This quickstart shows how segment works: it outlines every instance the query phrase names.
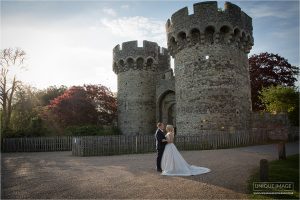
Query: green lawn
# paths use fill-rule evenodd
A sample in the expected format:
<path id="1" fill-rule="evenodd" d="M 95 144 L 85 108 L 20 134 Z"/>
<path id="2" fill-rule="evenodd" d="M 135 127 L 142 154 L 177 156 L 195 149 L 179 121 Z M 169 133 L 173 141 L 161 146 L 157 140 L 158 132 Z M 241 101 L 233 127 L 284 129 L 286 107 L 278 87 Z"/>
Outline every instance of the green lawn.
<path id="1" fill-rule="evenodd" d="M 261 195 L 253 194 L 253 182 L 259 182 L 259 169 L 256 169 L 250 177 L 248 181 L 248 189 L 250 193 L 250 197 L 253 199 L 299 199 L 299 154 L 291 156 L 287 156 L 287 160 L 277 160 L 269 162 L 269 182 L 294 182 L 294 189 L 293 194 L 275 194 Z"/>

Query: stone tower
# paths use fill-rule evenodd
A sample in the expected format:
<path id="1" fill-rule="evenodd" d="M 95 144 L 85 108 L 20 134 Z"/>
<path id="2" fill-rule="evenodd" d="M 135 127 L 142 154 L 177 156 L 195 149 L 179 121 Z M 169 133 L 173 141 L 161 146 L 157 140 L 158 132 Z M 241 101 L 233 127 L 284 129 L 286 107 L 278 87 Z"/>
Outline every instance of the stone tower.
<path id="1" fill-rule="evenodd" d="M 248 59 L 248 54 L 253 44 L 252 29 L 252 19 L 237 6 L 228 2 L 225 3 L 225 10 L 218 9 L 217 2 L 199 2 L 193 5 L 194 13 L 189 15 L 187 7 L 181 9 L 174 13 L 171 18 L 167 21 L 166 25 L 168 48 L 175 61 L 175 82 L 176 104 L 176 122 L 178 134 L 196 134 L 202 130 L 225 130 L 229 131 L 240 130 L 246 130 L 250 127 L 251 105 L 251 98 Z"/>
<path id="2" fill-rule="evenodd" d="M 153 134 L 156 127 L 156 86 L 157 82 L 160 77 L 159 75 L 170 68 L 170 57 L 167 49 L 158 47 L 157 43 L 147 41 L 143 41 L 143 47 L 138 47 L 137 41 L 130 41 L 122 44 L 122 49 L 118 44 L 113 50 L 113 71 L 117 74 L 118 84 L 118 92 L 117 96 L 118 104 L 118 127 L 124 135 Z"/>

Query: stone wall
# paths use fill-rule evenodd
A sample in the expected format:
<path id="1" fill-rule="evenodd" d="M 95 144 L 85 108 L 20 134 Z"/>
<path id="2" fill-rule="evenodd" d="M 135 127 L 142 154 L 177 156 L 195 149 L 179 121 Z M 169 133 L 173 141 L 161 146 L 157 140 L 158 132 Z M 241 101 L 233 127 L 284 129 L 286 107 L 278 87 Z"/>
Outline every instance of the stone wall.
<path id="1" fill-rule="evenodd" d="M 266 112 L 253 112 L 251 116 L 252 116 L 252 127 L 255 128 L 264 128 L 270 124 L 281 124 L 279 125 L 289 126 L 289 122 L 288 117 L 285 113 L 274 114 Z"/>
<path id="2" fill-rule="evenodd" d="M 299 139 L 299 127 L 293 127 L 289 122 L 288 116 L 284 113 L 274 114 L 263 112 L 253 112 L 251 122 L 252 120 L 252 132 L 259 133 L 263 133 L 263 132 L 267 133 L 269 141 L 286 140 L 294 141 Z"/>

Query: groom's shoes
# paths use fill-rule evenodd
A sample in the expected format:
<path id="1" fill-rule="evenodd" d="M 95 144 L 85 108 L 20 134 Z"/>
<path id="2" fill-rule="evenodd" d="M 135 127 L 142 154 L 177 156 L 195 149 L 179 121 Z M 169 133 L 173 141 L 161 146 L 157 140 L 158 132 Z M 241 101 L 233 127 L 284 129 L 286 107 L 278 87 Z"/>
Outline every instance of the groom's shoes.
<path id="1" fill-rule="evenodd" d="M 157 169 L 157 172 L 162 172 L 162 169 Z"/>

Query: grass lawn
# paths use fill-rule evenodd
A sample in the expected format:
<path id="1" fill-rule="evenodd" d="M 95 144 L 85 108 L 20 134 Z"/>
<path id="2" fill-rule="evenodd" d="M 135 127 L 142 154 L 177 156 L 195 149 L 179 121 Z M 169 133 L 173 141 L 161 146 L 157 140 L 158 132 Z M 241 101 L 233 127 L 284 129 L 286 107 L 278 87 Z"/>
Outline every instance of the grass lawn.
<path id="1" fill-rule="evenodd" d="M 294 182 L 294 189 L 293 194 L 265 194 L 263 195 L 253 194 L 253 182 L 259 182 L 259 169 L 256 169 L 250 177 L 248 181 L 248 189 L 250 193 L 250 198 L 255 199 L 299 199 L 299 154 L 295 155 L 289 156 L 288 155 L 287 160 L 277 160 L 269 162 L 269 182 Z"/>

